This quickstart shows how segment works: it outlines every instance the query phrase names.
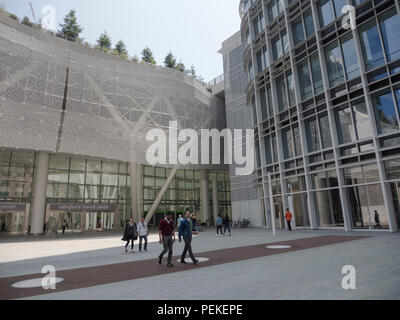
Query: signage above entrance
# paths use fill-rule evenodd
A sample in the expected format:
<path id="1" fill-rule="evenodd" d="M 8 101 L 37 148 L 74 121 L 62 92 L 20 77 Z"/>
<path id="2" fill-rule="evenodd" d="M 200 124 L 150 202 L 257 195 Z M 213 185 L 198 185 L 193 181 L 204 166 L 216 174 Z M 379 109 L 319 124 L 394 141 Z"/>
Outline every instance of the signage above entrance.
<path id="1" fill-rule="evenodd" d="M 20 212 L 26 211 L 27 204 L 25 203 L 0 203 L 0 211 L 22 211 Z"/>
<path id="2" fill-rule="evenodd" d="M 57 211 L 78 212 L 105 212 L 109 211 L 112 212 L 116 211 L 117 205 L 115 204 L 51 204 L 50 207 L 50 211 Z"/>

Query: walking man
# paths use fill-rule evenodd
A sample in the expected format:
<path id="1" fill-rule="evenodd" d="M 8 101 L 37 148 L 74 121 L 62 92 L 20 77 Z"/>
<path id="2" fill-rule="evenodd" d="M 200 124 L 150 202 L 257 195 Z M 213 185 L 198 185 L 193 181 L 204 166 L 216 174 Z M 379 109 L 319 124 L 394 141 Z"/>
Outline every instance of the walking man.
<path id="1" fill-rule="evenodd" d="M 219 230 L 222 237 L 223 233 L 222 230 L 223 220 L 222 218 L 219 214 L 216 220 L 217 232 L 217 236 L 219 236 Z"/>
<path id="2" fill-rule="evenodd" d="M 200 261 L 196 259 L 195 258 L 193 254 L 191 245 L 192 239 L 192 235 L 194 234 L 198 234 L 198 232 L 194 230 L 194 224 L 189 211 L 188 210 L 185 214 L 185 219 L 181 222 L 180 227 L 178 231 L 179 241 L 180 243 L 182 240 L 182 236 L 185 243 L 185 245 L 181 258 L 181 263 L 186 264 L 185 259 L 187 252 L 189 252 L 190 257 L 192 260 L 194 265 L 195 265 Z"/>
<path id="3" fill-rule="evenodd" d="M 168 212 L 166 217 L 161 220 L 159 226 L 159 242 L 163 244 L 163 250 L 159 256 L 158 259 L 158 263 L 161 265 L 164 254 L 168 252 L 168 260 L 167 267 L 174 267 L 172 263 L 173 247 L 173 243 L 175 242 L 174 225 L 172 218 L 173 215 L 172 212 Z"/>
<path id="4" fill-rule="evenodd" d="M 64 220 L 62 224 L 62 234 L 65 234 L 66 227 L 68 226 L 66 220 Z"/>
<path id="5" fill-rule="evenodd" d="M 231 236 L 230 223 L 231 221 L 228 214 L 226 214 L 223 220 L 224 224 L 224 234 L 223 232 L 224 236 L 227 230 L 229 231 L 229 236 Z"/>
<path id="6" fill-rule="evenodd" d="M 292 231 L 291 225 L 292 217 L 293 217 L 291 211 L 290 213 L 289 207 L 286 212 L 285 217 L 288 227 L 289 231 Z"/>
<path id="7" fill-rule="evenodd" d="M 137 230 L 139 237 L 139 250 L 141 253 L 142 249 L 142 242 L 144 239 L 144 251 L 148 252 L 147 251 L 147 248 L 149 231 L 144 217 L 142 217 L 140 222 L 139 222 L 137 226 Z"/>

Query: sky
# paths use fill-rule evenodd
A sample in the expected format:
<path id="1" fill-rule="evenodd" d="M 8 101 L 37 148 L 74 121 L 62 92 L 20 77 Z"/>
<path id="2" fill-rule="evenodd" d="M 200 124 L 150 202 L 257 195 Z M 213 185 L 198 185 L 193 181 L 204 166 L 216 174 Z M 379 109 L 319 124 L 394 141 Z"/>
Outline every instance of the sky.
<path id="1" fill-rule="evenodd" d="M 222 56 L 217 52 L 221 47 L 221 43 L 240 29 L 239 4 L 240 0 L 97 0 L 31 0 L 37 20 L 41 17 L 42 8 L 47 5 L 52 5 L 55 9 L 57 25 L 62 22 L 64 17 L 70 9 L 76 9 L 78 22 L 84 29 L 80 37 L 94 45 L 100 34 L 105 31 L 111 36 L 114 44 L 121 39 L 125 42 L 130 56 L 137 54 L 139 58 L 143 48 L 148 46 L 153 51 L 157 64 L 163 65 L 165 56 L 170 51 L 189 68 L 194 65 L 199 75 L 203 76 L 205 80 L 209 81 L 223 73 Z M 28 0 L 0 0 L 0 6 L 22 18 L 27 15 L 32 22 L 33 19 Z"/>

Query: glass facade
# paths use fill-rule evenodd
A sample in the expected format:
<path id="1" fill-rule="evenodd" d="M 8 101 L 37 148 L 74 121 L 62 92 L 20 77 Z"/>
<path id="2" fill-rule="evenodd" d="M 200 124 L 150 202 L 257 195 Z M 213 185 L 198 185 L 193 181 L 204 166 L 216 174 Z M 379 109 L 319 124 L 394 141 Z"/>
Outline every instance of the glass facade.
<path id="1" fill-rule="evenodd" d="M 296 216 L 296 225 L 316 228 L 321 227 L 343 227 L 347 230 L 362 228 L 397 231 L 399 227 L 400 203 L 399 189 L 400 137 L 400 38 L 395 30 L 400 30 L 399 12 L 394 3 L 389 1 L 353 1 L 357 9 L 357 29 L 353 31 L 341 28 L 342 9 L 348 2 L 343 0 L 318 0 L 311 9 L 311 1 L 290 1 L 287 8 L 279 8 L 276 1 L 269 1 L 266 6 L 257 6 L 255 1 L 248 19 L 244 16 L 242 25 L 244 29 L 262 11 L 268 18 L 266 26 L 267 39 L 251 39 L 251 45 L 258 50 L 264 45 L 272 49 L 267 54 L 269 62 L 256 78 L 254 91 L 248 91 L 247 102 L 257 93 L 261 98 L 254 101 L 256 111 L 264 118 L 256 125 L 258 150 L 264 151 L 261 166 L 257 172 L 259 181 L 267 181 L 270 172 L 272 180 L 274 207 L 270 208 L 269 194 L 261 194 L 262 203 L 274 212 L 277 225 L 283 226 L 282 221 L 283 210 L 289 205 Z M 260 60 L 260 56 L 246 50 L 243 61 Z M 360 78 L 365 70 L 365 80 Z M 286 37 L 287 33 L 291 34 L 290 40 Z M 280 15 L 286 9 L 287 15 Z M 264 189 L 260 183 L 258 190 Z"/>
<path id="2" fill-rule="evenodd" d="M 128 163 L 59 154 L 51 154 L 49 158 L 47 184 L 45 224 L 52 216 L 57 222 L 60 232 L 63 220 L 67 222 L 67 232 L 98 231 L 117 229 L 123 227 L 132 214 L 131 197 L 131 177 Z M 0 204 L 26 204 L 27 212 L 13 210 L 7 211 L 0 209 L 0 224 L 5 223 L 7 232 L 26 233 L 29 219 L 29 208 L 32 204 L 37 153 L 33 152 L 4 149 L 0 149 Z M 178 170 L 175 178 L 168 189 L 150 224 L 158 223 L 167 211 L 172 211 L 177 215 L 182 213 L 187 209 L 194 213 L 198 214 L 202 205 L 200 195 L 200 170 Z M 141 181 L 142 189 L 141 210 L 145 215 L 150 208 L 171 170 L 159 167 L 143 166 Z M 207 204 L 213 222 L 213 199 L 212 180 L 217 180 L 217 189 L 219 212 L 231 214 L 230 178 L 228 172 L 211 172 L 209 174 L 209 200 Z"/>

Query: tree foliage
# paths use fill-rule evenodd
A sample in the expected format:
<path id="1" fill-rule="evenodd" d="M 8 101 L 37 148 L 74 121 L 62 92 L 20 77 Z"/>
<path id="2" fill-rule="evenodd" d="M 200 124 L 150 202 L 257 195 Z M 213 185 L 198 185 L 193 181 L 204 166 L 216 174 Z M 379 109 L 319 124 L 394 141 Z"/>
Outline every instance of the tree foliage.
<path id="1" fill-rule="evenodd" d="M 169 68 L 173 68 L 172 69 L 176 67 L 176 59 L 173 55 L 172 52 L 169 52 L 165 58 L 164 62 L 164 66 Z"/>
<path id="2" fill-rule="evenodd" d="M 83 30 L 83 28 L 78 24 L 76 16 L 76 11 L 72 9 L 69 13 L 65 16 L 63 24 L 60 24 L 61 30 L 58 31 L 58 35 L 67 39 L 73 41 L 79 40 L 79 36 L 80 34 Z"/>
<path id="3" fill-rule="evenodd" d="M 102 49 L 111 50 L 112 43 L 111 40 L 110 36 L 108 35 L 106 31 L 103 32 L 105 33 L 102 33 L 97 41 L 97 46 Z"/>
<path id="4" fill-rule="evenodd" d="M 126 57 L 128 56 L 128 52 L 125 44 L 121 39 L 120 42 L 119 40 L 115 46 L 115 49 L 114 49 L 117 53 L 118 55 L 122 56 L 126 56 Z"/>
<path id="5" fill-rule="evenodd" d="M 154 58 L 153 55 L 153 54 L 150 48 L 149 47 L 145 47 L 147 48 L 144 48 L 141 54 L 142 56 L 142 62 L 147 63 L 154 64 L 155 66 L 156 62 Z"/>

